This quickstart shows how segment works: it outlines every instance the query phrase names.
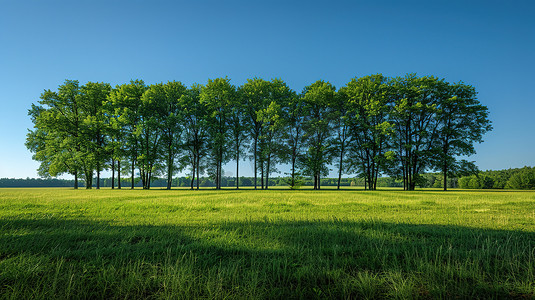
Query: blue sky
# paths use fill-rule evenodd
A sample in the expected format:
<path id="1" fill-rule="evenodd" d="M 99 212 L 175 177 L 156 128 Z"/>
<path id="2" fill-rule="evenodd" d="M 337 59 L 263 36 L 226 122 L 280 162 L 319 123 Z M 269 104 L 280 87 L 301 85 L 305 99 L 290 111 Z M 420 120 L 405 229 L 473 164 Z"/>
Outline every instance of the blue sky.
<path id="1" fill-rule="evenodd" d="M 83 83 L 90 81 L 103 81 L 116 85 L 138 78 L 148 83 L 177 80 L 189 85 L 195 82 L 204 83 L 210 78 L 228 76 L 236 86 L 243 84 L 247 78 L 258 77 L 266 78 L 281 77 L 296 91 L 319 79 L 327 80 L 340 88 L 353 77 L 379 73 L 389 76 L 397 76 L 414 72 L 420 75 L 434 75 L 452 82 L 463 81 L 476 87 L 481 102 L 489 108 L 494 130 L 485 136 L 485 142 L 476 147 L 478 154 L 471 157 L 481 169 L 500 169 L 535 165 L 535 102 L 533 90 L 535 79 L 535 1 L 251 1 L 6 1 L 0 2 L 0 177 L 36 177 L 37 164 L 24 146 L 26 131 L 32 126 L 26 111 L 44 89 L 55 89 L 66 79 L 76 79 Z M 241 175 L 252 175 L 251 164 L 244 162 Z M 234 167 L 229 163 L 227 170 L 232 172 Z"/>

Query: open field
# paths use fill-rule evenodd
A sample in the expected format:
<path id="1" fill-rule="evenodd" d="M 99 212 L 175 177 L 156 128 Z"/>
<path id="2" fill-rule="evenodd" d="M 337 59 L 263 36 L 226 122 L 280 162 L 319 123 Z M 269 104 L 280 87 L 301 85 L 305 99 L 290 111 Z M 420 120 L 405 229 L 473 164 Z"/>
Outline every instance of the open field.
<path id="1" fill-rule="evenodd" d="M 0 297 L 8 299 L 55 298 L 367 298 L 535 298 L 535 191 L 477 191 L 457 190 L 446 192 L 435 190 L 408 192 L 396 190 L 371 191 L 353 190 L 294 191 L 208 190 L 82 190 L 60 189 L 0 189 Z"/>

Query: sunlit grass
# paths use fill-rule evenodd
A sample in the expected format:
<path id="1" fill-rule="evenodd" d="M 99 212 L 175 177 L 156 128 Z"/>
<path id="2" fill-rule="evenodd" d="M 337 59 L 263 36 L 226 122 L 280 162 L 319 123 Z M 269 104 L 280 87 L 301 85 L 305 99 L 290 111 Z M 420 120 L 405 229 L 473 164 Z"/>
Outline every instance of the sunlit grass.
<path id="1" fill-rule="evenodd" d="M 512 298 L 535 297 L 535 191 L 449 191 L 429 190 L 406 192 L 395 189 L 364 191 L 359 189 L 331 190 L 222 190 L 132 190 L 0 189 L 0 297 L 16 299 L 39 298 L 356 298 Z"/>

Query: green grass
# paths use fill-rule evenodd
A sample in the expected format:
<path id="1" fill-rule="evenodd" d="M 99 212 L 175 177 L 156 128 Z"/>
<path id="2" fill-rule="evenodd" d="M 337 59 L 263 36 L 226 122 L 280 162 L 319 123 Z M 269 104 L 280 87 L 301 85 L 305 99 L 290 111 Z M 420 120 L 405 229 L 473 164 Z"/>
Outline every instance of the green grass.
<path id="1" fill-rule="evenodd" d="M 396 190 L 369 191 L 355 190 L 292 191 L 284 190 L 257 191 L 121 190 L 19 189 L 0 189 L 0 298 L 10 299 L 115 298 L 179 298 L 307 298 L 535 298 L 535 191 L 471 191 L 457 190 L 446 192 L 435 190 L 408 192 Z"/>

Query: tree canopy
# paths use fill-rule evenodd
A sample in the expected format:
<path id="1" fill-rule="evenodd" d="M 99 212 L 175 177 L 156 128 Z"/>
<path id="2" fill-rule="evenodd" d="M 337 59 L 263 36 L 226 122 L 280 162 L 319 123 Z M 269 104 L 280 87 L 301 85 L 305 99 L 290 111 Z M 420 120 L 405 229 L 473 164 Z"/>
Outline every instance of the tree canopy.
<path id="1" fill-rule="evenodd" d="M 442 171 L 445 190 L 448 176 L 474 175 L 478 168 L 464 158 L 475 153 L 474 144 L 482 142 L 483 135 L 492 129 L 487 108 L 479 102 L 475 88 L 462 82 L 451 83 L 433 76 L 420 77 L 415 74 L 392 78 L 377 74 L 353 79 L 337 90 L 330 82 L 319 80 L 307 86 L 298 94 L 281 79 L 266 80 L 256 77 L 237 87 L 227 77 L 211 79 L 204 85 L 194 84 L 189 87 L 177 81 L 147 85 L 140 79 L 113 88 L 107 83 L 91 82 L 81 85 L 75 80 L 67 80 L 54 91 L 46 90 L 28 112 L 35 127 L 27 135 L 26 145 L 40 165 L 38 171 L 41 176 L 54 177 L 63 174 L 73 174 L 76 189 L 80 178 L 84 178 L 86 188 L 93 187 L 93 176 L 97 175 L 96 186 L 100 188 L 100 171 L 112 170 L 112 187 L 117 173 L 117 187 L 121 189 L 121 174 L 131 174 L 130 185 L 134 188 L 136 174 L 141 180 L 143 188 L 149 189 L 155 176 L 166 176 L 168 190 L 172 185 L 174 176 L 180 169 L 190 173 L 190 188 L 199 187 L 202 174 L 209 175 L 219 190 L 224 174 L 223 165 L 233 159 L 237 164 L 235 186 L 239 187 L 239 161 L 247 157 L 254 162 L 254 178 L 251 183 L 257 188 L 259 172 L 261 190 L 270 186 L 270 175 L 278 171 L 277 164 L 289 164 L 291 171 L 285 181 L 292 188 L 297 188 L 306 177 L 312 178 L 315 190 L 321 188 L 321 178 L 328 175 L 331 168 L 337 167 L 339 188 L 342 174 L 353 174 L 363 179 L 367 189 L 376 189 L 378 178 L 387 175 L 402 180 L 405 190 L 413 190 L 421 180 L 424 172 Z M 513 183 L 519 186 L 531 185 L 531 175 L 519 176 Z"/>

